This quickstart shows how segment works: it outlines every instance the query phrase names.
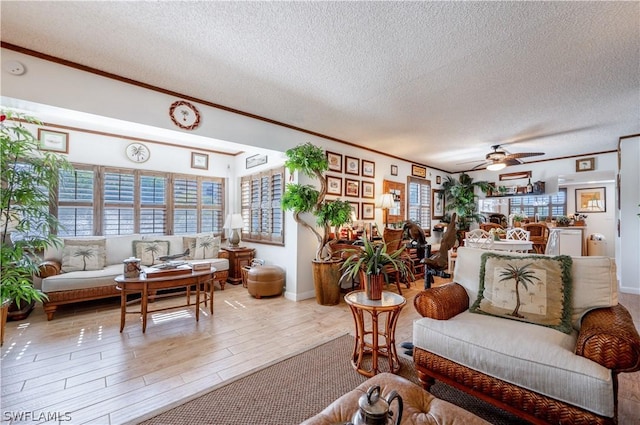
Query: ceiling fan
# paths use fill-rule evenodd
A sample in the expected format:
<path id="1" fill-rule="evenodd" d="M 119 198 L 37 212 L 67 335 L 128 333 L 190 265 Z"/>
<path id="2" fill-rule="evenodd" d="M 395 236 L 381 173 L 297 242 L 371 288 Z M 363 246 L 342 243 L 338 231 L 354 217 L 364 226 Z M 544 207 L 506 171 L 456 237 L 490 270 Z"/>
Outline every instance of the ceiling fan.
<path id="1" fill-rule="evenodd" d="M 495 171 L 500 170 L 508 166 L 522 164 L 521 158 L 543 155 L 545 154 L 542 152 L 532 152 L 516 153 L 512 154 L 500 147 L 502 145 L 494 145 L 491 147 L 493 151 L 485 155 L 485 162 L 484 162 L 473 167 L 473 170 L 486 167 L 489 170 Z"/>

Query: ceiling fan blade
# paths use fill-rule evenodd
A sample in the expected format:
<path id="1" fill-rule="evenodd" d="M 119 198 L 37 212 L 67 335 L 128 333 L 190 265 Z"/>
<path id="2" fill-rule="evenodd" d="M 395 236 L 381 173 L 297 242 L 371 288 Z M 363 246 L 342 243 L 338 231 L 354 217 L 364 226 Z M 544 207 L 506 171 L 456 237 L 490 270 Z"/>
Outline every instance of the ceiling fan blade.
<path id="1" fill-rule="evenodd" d="M 484 168 L 488 165 L 492 163 L 490 162 L 486 162 L 486 161 L 473 167 L 471 170 L 475 170 L 479 169 Z"/>
<path id="2" fill-rule="evenodd" d="M 502 162 L 506 164 L 507 166 L 518 165 L 522 164 L 522 161 L 521 161 L 516 158 L 507 158 L 504 160 L 500 162 Z"/>
<path id="3" fill-rule="evenodd" d="M 510 154 L 506 157 L 509 158 L 521 158 L 537 156 L 543 155 L 546 153 L 540 152 L 526 152 L 522 153 L 518 153 Z"/>
<path id="4" fill-rule="evenodd" d="M 479 160 L 475 160 L 467 161 L 460 163 L 456 163 L 456 165 L 461 165 L 473 163 L 482 162 L 486 162 L 486 160 L 485 159 L 481 159 Z"/>

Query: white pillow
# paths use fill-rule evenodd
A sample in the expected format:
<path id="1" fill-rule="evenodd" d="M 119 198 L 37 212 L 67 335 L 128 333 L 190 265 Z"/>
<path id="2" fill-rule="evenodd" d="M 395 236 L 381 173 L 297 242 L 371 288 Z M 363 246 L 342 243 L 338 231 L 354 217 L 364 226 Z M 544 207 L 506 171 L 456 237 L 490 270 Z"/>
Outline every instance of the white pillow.
<path id="1" fill-rule="evenodd" d="M 62 257 L 62 272 L 103 270 L 106 259 L 105 238 L 99 238 L 97 239 L 64 239 L 64 243 Z"/>

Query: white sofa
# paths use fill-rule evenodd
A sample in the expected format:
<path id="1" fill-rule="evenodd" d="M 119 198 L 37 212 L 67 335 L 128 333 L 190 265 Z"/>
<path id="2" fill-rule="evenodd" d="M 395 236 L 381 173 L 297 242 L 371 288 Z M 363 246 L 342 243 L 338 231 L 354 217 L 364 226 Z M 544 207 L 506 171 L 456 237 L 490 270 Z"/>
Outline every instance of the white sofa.
<path id="1" fill-rule="evenodd" d="M 64 246 L 48 248 L 44 253 L 44 260 L 40 268 L 40 279 L 34 279 L 34 283 L 49 297 L 43 304 L 48 320 L 52 320 L 55 312 L 60 305 L 102 298 L 112 297 L 121 295 L 115 286 L 114 278 L 124 272 L 123 260 L 133 257 L 140 253 L 134 252 L 134 241 L 168 241 L 168 256 L 185 252 L 186 237 L 190 241 L 195 240 L 196 235 L 174 236 L 163 236 L 134 234 L 130 235 L 107 237 L 69 238 L 63 239 L 72 243 L 96 243 L 104 245 L 104 267 L 91 270 L 79 270 L 66 272 L 63 266 Z M 208 258 L 186 261 L 209 261 L 215 269 L 214 280 L 218 282 L 223 291 L 227 279 L 229 266 L 228 255 L 225 251 L 218 251 L 219 244 L 206 252 L 212 257 Z"/>
<path id="2" fill-rule="evenodd" d="M 424 291 L 415 298 L 414 305 L 423 317 L 413 322 L 414 363 L 419 376 L 426 389 L 437 379 L 455 386 L 533 422 L 573 424 L 616 423 L 617 373 L 640 370 L 640 337 L 627 310 L 618 304 L 615 260 L 606 257 L 572 257 L 571 271 L 573 294 L 569 297 L 571 304 L 565 318 L 570 324 L 566 332 L 509 318 L 470 312 L 478 297 L 481 274 L 486 272 L 501 277 L 501 269 L 482 269 L 482 256 L 487 250 L 463 247 L 459 249 L 452 283 Z M 492 252 L 501 255 L 544 257 L 526 254 Z M 531 288 L 524 293 L 524 297 L 533 296 Z"/>

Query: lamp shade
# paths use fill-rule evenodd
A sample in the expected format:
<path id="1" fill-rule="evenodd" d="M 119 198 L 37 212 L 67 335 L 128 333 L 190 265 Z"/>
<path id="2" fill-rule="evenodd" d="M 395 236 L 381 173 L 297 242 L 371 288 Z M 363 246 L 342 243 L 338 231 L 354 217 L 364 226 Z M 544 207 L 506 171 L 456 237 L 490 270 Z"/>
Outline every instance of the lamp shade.
<path id="1" fill-rule="evenodd" d="M 394 207 L 395 205 L 393 195 L 389 193 L 385 194 L 383 194 L 379 199 L 379 207 L 383 209 L 389 209 Z"/>
<path id="2" fill-rule="evenodd" d="M 225 229 L 239 229 L 243 228 L 244 224 L 243 219 L 241 214 L 235 213 L 233 214 L 228 214 L 223 227 Z"/>

